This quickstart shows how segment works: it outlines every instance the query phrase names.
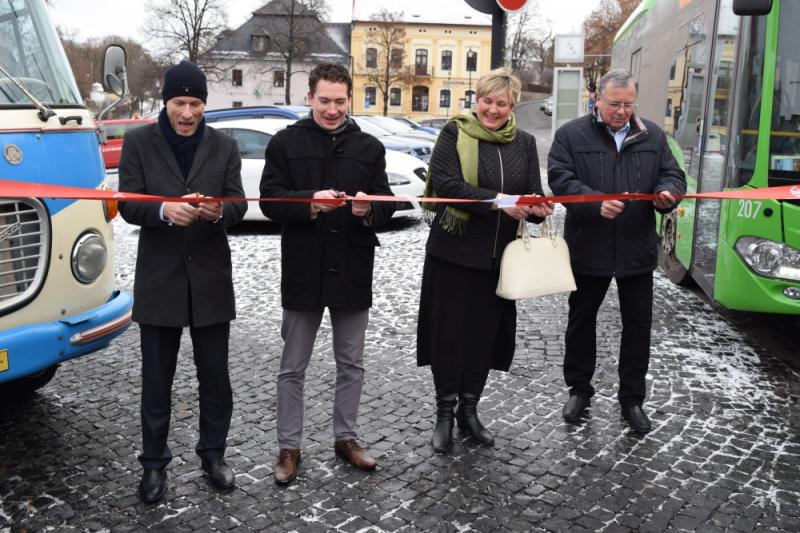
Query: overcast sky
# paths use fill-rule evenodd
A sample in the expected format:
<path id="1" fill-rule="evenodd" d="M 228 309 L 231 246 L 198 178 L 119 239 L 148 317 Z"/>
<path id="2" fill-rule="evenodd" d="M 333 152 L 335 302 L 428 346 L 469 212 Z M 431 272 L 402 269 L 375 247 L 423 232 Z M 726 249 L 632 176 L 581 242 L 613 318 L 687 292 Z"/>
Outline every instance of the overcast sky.
<path id="1" fill-rule="evenodd" d="M 56 24 L 80 40 L 111 35 L 118 35 L 144 41 L 141 30 L 145 20 L 145 0 L 50 0 L 52 18 Z M 583 19 L 599 4 L 600 0 L 539 0 L 540 12 L 542 16 L 552 21 L 556 33 L 580 32 Z M 269 0 L 228 0 L 224 2 L 228 9 L 228 23 L 230 27 L 236 28 L 246 21 L 252 11 L 266 4 Z M 351 19 L 352 0 L 327 0 L 330 7 L 330 20 L 334 22 L 345 22 Z M 431 6 L 435 5 L 436 0 L 431 0 Z M 398 5 L 402 6 L 402 0 L 398 0 Z"/>

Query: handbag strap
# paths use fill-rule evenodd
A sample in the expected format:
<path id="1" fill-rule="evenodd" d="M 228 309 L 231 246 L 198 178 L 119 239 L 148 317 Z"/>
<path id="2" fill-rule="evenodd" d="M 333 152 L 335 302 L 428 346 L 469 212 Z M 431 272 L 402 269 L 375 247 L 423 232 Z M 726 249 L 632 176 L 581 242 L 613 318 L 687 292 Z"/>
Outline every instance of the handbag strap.
<path id="1" fill-rule="evenodd" d="M 521 238 L 525 239 L 529 237 L 530 235 L 527 224 L 525 219 L 521 219 L 518 226 L 517 233 L 517 238 Z"/>

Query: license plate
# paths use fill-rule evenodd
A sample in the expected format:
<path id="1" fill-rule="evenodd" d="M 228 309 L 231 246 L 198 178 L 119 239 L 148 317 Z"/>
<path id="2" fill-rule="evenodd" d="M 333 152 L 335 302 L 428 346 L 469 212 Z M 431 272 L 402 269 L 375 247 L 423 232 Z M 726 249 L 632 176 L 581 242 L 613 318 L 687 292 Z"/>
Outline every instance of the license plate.
<path id="1" fill-rule="evenodd" d="M 2 372 L 7 371 L 9 367 L 8 358 L 8 350 L 2 349 L 4 350 L 0 350 L 0 372 Z"/>

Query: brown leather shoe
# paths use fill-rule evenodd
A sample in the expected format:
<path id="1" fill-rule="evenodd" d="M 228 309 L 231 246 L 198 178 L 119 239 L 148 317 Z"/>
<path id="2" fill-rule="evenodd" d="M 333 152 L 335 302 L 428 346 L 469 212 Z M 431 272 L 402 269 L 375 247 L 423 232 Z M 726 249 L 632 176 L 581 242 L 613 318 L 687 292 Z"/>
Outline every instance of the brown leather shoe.
<path id="1" fill-rule="evenodd" d="M 336 441 L 334 447 L 336 455 L 344 459 L 357 468 L 364 470 L 373 470 L 376 466 L 377 462 L 368 452 L 367 450 L 359 446 L 355 439 L 344 440 Z"/>
<path id="2" fill-rule="evenodd" d="M 274 476 L 276 484 L 281 485 L 286 485 L 290 483 L 296 478 L 300 461 L 300 449 L 294 449 L 282 448 L 279 452 L 277 461 L 274 467 Z"/>

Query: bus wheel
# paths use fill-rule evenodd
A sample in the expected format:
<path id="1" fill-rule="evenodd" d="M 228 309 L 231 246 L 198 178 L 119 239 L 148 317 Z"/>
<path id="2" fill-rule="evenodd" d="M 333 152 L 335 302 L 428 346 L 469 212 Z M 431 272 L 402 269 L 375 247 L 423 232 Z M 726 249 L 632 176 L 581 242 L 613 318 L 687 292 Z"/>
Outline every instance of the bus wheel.
<path id="1" fill-rule="evenodd" d="M 14 380 L 0 385 L 0 396 L 7 398 L 17 398 L 27 396 L 31 394 L 51 381 L 60 365 L 56 364 L 45 369 L 35 374 Z"/>
<path id="2" fill-rule="evenodd" d="M 668 214 L 662 215 L 661 224 L 661 231 L 659 251 L 659 263 L 662 269 L 670 280 L 674 283 L 680 286 L 692 286 L 694 283 L 689 272 L 678 259 L 675 252 L 677 237 L 677 215 L 675 209 Z"/>

